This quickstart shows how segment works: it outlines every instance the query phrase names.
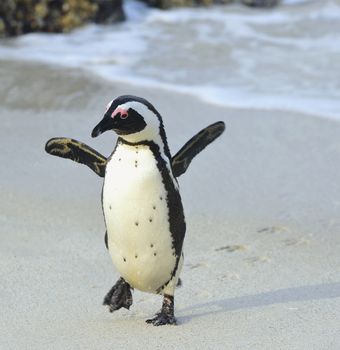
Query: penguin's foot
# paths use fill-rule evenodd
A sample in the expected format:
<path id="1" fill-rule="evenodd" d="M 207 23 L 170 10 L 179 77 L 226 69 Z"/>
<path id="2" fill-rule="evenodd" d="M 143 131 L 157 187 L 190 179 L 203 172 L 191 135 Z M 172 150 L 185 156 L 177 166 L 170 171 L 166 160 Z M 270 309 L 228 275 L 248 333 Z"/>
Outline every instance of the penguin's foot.
<path id="1" fill-rule="evenodd" d="M 153 324 L 154 326 L 169 325 L 176 325 L 177 323 L 176 318 L 172 315 L 168 315 L 162 312 L 158 312 L 155 317 L 151 319 L 146 320 L 146 323 Z"/>
<path id="2" fill-rule="evenodd" d="M 133 302 L 130 285 L 122 278 L 120 278 L 111 289 L 107 294 L 104 299 L 103 304 L 109 306 L 109 312 L 113 312 L 123 307 L 127 309 L 129 309 Z"/>
<path id="3" fill-rule="evenodd" d="M 174 297 L 169 295 L 164 295 L 163 303 L 162 308 L 160 312 L 156 314 L 154 318 L 146 320 L 146 323 L 153 324 L 154 326 L 169 325 L 176 325 L 177 323 L 176 319 L 174 316 Z"/>

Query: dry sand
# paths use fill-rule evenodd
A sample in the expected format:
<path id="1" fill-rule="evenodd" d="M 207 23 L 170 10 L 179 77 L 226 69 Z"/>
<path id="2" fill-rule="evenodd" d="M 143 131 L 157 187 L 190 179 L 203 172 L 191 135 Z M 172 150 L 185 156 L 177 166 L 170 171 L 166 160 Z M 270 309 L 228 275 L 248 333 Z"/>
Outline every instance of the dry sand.
<path id="1" fill-rule="evenodd" d="M 57 70 L 38 65 L 0 62 L 0 138 L 1 142 L 0 261 L 0 349 L 199 349 L 340 349 L 340 123 L 298 114 L 275 111 L 234 110 L 208 105 L 189 96 L 143 89 L 118 83 L 114 85 L 86 76 L 81 72 Z M 102 179 L 83 166 L 47 155 L 44 151 L 45 141 L 54 136 L 68 136 L 84 141 L 106 155 L 110 153 L 116 140 L 114 134 L 107 133 L 96 139 L 90 139 L 90 132 L 101 117 L 106 104 L 111 98 L 124 93 L 138 94 L 150 99 L 163 115 L 171 149 L 173 153 L 197 131 L 213 121 L 224 120 L 227 126 L 225 134 L 217 142 L 200 154 L 180 180 L 188 227 L 185 245 L 185 262 L 182 274 L 183 286 L 176 292 L 176 310 L 179 326 L 153 327 L 143 321 L 158 310 L 161 304 L 161 297 L 134 291 L 134 304 L 130 311 L 121 311 L 111 314 L 101 304 L 103 297 L 118 277 L 104 245 L 104 226 L 100 201 Z"/>

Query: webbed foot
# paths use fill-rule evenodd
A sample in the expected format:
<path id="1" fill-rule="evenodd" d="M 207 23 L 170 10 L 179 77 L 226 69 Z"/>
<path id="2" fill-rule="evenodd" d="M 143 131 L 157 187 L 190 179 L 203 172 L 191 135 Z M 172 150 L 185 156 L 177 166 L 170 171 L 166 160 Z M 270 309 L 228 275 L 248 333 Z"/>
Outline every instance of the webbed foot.
<path id="1" fill-rule="evenodd" d="M 120 278 L 111 289 L 107 294 L 104 299 L 103 304 L 109 306 L 109 312 L 113 312 L 123 307 L 127 309 L 129 309 L 133 302 L 130 285 L 122 278 Z"/>
<path id="2" fill-rule="evenodd" d="M 176 319 L 174 316 L 174 297 L 169 295 L 164 295 L 163 303 L 162 308 L 160 312 L 156 314 L 154 318 L 146 320 L 146 323 L 153 324 L 154 326 L 169 325 L 176 325 L 177 323 Z"/>
<path id="3" fill-rule="evenodd" d="M 152 324 L 155 326 L 168 325 L 176 325 L 177 323 L 176 318 L 172 315 L 168 315 L 162 312 L 161 312 L 157 314 L 156 315 L 154 318 L 146 320 L 146 323 Z"/>

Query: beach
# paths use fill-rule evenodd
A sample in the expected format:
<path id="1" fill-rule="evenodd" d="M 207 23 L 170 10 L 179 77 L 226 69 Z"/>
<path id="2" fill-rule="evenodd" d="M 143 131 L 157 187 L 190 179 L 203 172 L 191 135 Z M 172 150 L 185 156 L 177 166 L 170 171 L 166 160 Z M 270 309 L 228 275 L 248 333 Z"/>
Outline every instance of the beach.
<path id="1" fill-rule="evenodd" d="M 340 184 L 340 121 L 290 111 L 232 108 L 209 103 L 188 94 L 107 81 L 78 69 L 52 67 L 42 64 L 1 60 L 0 65 L 0 90 L 1 190 L 0 213 L 1 230 L 0 261 L 0 310 L 0 349 L 117 349 L 121 348 L 188 349 L 338 349 L 340 345 L 339 329 L 340 321 Z M 223 120 L 226 124 L 226 131 L 221 137 L 194 159 L 188 170 L 179 180 L 186 216 L 187 230 L 184 248 L 185 259 L 182 274 L 183 285 L 176 291 L 175 310 L 179 326 L 152 327 L 144 321 L 156 312 L 162 304 L 159 296 L 133 291 L 134 303 L 130 310 L 120 310 L 112 314 L 101 304 L 104 296 L 118 277 L 104 244 L 105 229 L 100 200 L 102 180 L 86 167 L 45 153 L 44 145 L 50 137 L 67 136 L 85 142 L 106 156 L 111 153 L 117 138 L 112 132 L 99 138 L 91 139 L 90 133 L 102 116 L 108 101 L 116 96 L 127 93 L 142 96 L 150 100 L 163 116 L 172 155 L 194 134 L 212 122 Z"/>

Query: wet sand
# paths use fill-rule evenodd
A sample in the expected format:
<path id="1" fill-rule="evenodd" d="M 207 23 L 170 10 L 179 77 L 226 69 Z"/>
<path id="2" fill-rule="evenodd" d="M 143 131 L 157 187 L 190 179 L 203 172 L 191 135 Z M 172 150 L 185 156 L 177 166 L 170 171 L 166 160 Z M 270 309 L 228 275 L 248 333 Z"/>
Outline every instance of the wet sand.
<path id="1" fill-rule="evenodd" d="M 0 326 L 1 330 L 0 349 L 116 349 L 123 348 L 188 349 L 338 349 L 340 345 L 339 327 L 340 321 L 340 122 L 299 114 L 276 111 L 235 110 L 209 105 L 189 96 L 119 84 L 110 84 L 78 71 L 53 69 L 44 66 L 0 61 L 1 172 L 0 177 L 1 196 L 0 205 L 1 240 L 0 251 Z M 101 304 L 103 297 L 118 277 L 104 245 L 104 225 L 100 201 L 102 180 L 84 166 L 47 155 L 44 151 L 45 141 L 54 136 L 69 136 L 87 143 L 105 155 L 112 151 L 116 138 L 114 134 L 107 133 L 96 139 L 91 139 L 90 133 L 101 117 L 108 100 L 125 93 L 140 95 L 149 99 L 163 115 L 171 151 L 173 155 L 195 132 L 218 119 L 226 122 L 226 133 L 196 158 L 185 175 L 179 178 L 188 227 L 185 243 L 185 261 L 182 274 L 183 286 L 176 291 L 177 327 L 152 327 L 143 322 L 161 307 L 161 297 L 135 291 L 132 309 L 111 314 Z"/>

